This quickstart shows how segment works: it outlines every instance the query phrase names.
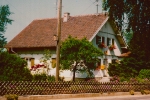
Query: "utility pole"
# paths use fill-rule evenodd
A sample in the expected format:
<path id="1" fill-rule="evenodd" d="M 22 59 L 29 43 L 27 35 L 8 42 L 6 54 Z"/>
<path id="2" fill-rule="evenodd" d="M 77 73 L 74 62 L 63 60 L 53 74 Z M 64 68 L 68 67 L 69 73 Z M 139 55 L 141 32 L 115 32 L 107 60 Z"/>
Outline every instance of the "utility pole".
<path id="1" fill-rule="evenodd" d="M 57 46 L 56 49 L 57 47 L 56 53 L 56 57 L 57 55 L 56 60 L 56 82 L 60 81 L 59 80 L 59 74 L 60 60 L 60 51 L 61 37 L 61 20 L 62 6 L 62 0 L 59 0 L 58 5 L 58 12 L 57 13 L 58 17 L 57 30 L 57 38 L 58 38 L 57 42 Z"/>
<path id="2" fill-rule="evenodd" d="M 98 13 L 98 7 L 99 5 L 98 4 L 99 0 L 96 0 L 97 4 L 96 3 L 97 9 L 97 15 Z"/>

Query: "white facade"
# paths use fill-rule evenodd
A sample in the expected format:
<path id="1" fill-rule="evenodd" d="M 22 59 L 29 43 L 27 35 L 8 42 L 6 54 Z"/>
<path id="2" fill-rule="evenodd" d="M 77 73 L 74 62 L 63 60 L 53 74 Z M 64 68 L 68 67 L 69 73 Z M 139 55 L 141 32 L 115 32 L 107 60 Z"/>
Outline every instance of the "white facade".
<path id="1" fill-rule="evenodd" d="M 107 21 L 103 26 L 98 32 L 96 35 L 91 41 L 94 46 L 100 49 L 104 52 L 108 51 L 107 52 L 107 54 L 106 54 L 102 57 L 100 57 L 101 63 L 100 65 L 105 65 L 104 63 L 104 59 L 108 58 L 107 59 L 108 63 L 112 63 L 113 58 L 114 59 L 118 59 L 117 55 L 118 56 L 121 55 L 121 47 L 115 35 L 116 35 L 113 30 L 109 22 Z M 22 58 L 26 58 L 26 59 L 28 63 L 28 68 L 31 69 L 31 64 L 32 66 L 30 58 L 34 58 L 34 62 L 35 66 L 37 64 L 41 64 L 40 59 L 42 56 L 43 58 L 43 54 L 20 54 L 21 59 Z M 106 69 L 101 69 L 93 71 L 94 74 L 97 79 L 99 79 L 103 77 L 104 77 L 104 72 L 108 78 L 109 76 L 107 71 L 107 67 Z M 69 70 L 63 70 L 65 71 L 60 71 L 60 77 L 64 77 L 66 81 L 68 81 L 72 79 L 73 75 L 73 73 Z M 49 62 L 48 60 L 49 65 L 49 69 L 50 69 L 48 72 L 49 75 L 56 75 L 56 69 L 54 68 L 52 68 L 52 60 L 51 58 Z M 104 48 L 99 48 L 97 42 L 96 44 L 97 39 L 96 41 L 96 36 L 97 36 L 101 37 L 101 41 L 102 43 L 102 39 L 103 37 L 103 41 L 106 47 Z M 80 73 L 76 73 L 76 78 L 86 78 L 86 73 L 82 74 Z M 115 46 L 115 49 L 111 50 L 109 50 L 109 47 L 112 43 L 112 41 Z M 52 58 L 56 58 L 56 54 L 52 54 Z M 38 68 L 39 70 L 37 71 L 42 72 L 43 68 Z M 33 71 L 32 71 L 33 74 L 39 72 Z M 109 37 L 109 41 L 107 40 Z M 46 72 L 46 69 L 45 70 Z"/>
<path id="2" fill-rule="evenodd" d="M 101 38 L 104 37 L 105 39 L 104 40 L 104 44 L 107 46 L 104 48 L 100 48 L 103 52 L 107 51 L 107 56 L 106 54 L 108 61 L 108 63 L 112 63 L 112 59 L 118 59 L 117 55 L 118 56 L 121 55 L 122 49 L 121 51 L 121 47 L 115 35 L 116 35 L 113 30 L 109 23 L 110 22 L 106 22 L 99 32 L 98 31 L 97 36 L 100 36 Z M 109 50 L 109 47 L 112 43 L 112 38 L 114 40 L 114 44 L 116 48 L 117 49 Z M 92 41 L 92 44 L 97 47 L 99 46 L 96 44 L 96 35 Z M 109 38 L 111 42 L 110 45 L 107 45 L 108 41 L 107 42 L 107 38 Z M 101 57 L 101 61 L 102 63 L 100 64 L 103 64 L 103 59 L 104 61 L 105 55 L 102 59 Z M 101 40 L 102 42 L 102 39 Z"/>

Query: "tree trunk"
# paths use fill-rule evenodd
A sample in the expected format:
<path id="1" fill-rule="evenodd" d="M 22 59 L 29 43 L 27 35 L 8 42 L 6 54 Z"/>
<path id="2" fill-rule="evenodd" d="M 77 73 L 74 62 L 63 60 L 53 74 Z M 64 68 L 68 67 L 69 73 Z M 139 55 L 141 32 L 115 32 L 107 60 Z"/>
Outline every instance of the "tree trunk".
<path id="1" fill-rule="evenodd" d="M 75 76 L 76 68 L 76 64 L 73 69 L 73 82 L 75 82 Z"/>

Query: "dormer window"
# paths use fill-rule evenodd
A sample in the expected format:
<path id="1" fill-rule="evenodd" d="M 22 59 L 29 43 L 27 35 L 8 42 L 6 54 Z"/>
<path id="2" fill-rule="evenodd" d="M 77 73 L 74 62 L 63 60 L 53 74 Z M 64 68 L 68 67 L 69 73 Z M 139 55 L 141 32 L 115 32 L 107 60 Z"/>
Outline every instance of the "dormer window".
<path id="1" fill-rule="evenodd" d="M 112 39 L 112 45 L 114 45 L 114 39 Z"/>
<path id="2" fill-rule="evenodd" d="M 109 47 L 110 50 L 116 49 L 116 47 L 114 43 L 114 39 L 111 39 L 111 41 Z"/>
<path id="3" fill-rule="evenodd" d="M 96 36 L 96 43 L 98 46 L 101 42 L 101 37 L 100 36 Z"/>
<path id="4" fill-rule="evenodd" d="M 97 36 L 96 37 L 96 44 L 99 46 L 97 47 L 104 48 L 106 47 L 105 42 L 105 37 Z"/>
<path id="5" fill-rule="evenodd" d="M 111 39 L 109 38 L 107 38 L 107 46 L 110 46 L 111 44 Z"/>

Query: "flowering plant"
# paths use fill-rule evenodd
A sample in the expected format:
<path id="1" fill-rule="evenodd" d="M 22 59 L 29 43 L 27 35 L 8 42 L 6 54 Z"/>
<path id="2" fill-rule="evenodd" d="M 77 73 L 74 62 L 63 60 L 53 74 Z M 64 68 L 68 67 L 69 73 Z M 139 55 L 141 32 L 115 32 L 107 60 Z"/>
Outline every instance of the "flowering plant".
<path id="1" fill-rule="evenodd" d="M 106 46 L 103 42 L 99 44 L 100 49 L 101 48 L 105 48 Z"/>
<path id="2" fill-rule="evenodd" d="M 110 45 L 109 48 L 111 50 L 116 49 L 116 46 L 114 45 Z"/>
<path id="3" fill-rule="evenodd" d="M 36 71 L 35 70 L 42 67 L 45 68 L 47 67 L 43 64 L 37 64 L 33 66 L 32 65 L 30 70 Z"/>

